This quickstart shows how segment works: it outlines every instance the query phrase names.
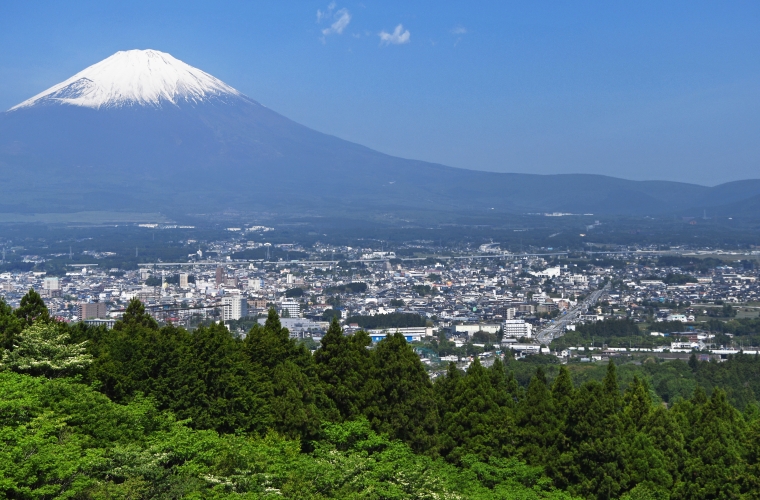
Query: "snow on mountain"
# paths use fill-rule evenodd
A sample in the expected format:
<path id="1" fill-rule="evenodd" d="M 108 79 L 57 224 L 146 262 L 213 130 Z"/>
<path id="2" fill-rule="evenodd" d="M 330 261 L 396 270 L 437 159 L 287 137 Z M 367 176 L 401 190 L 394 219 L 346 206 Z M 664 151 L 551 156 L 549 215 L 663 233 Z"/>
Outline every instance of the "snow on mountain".
<path id="1" fill-rule="evenodd" d="M 146 106 L 159 107 L 163 104 L 198 103 L 213 97 L 231 97 L 247 99 L 243 94 L 214 77 L 175 58 L 169 54 L 154 50 L 130 50 L 119 52 L 87 68 L 68 79 L 13 107 L 10 111 L 45 103 L 57 103 L 98 109 L 131 106 Z"/>

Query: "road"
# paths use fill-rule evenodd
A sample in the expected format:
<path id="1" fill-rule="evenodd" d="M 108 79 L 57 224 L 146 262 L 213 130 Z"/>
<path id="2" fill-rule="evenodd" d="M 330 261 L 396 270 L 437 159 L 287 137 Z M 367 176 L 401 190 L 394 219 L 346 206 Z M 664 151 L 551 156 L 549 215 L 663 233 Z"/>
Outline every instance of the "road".
<path id="1" fill-rule="evenodd" d="M 577 320 L 582 313 L 601 299 L 610 289 L 610 282 L 606 286 L 591 293 L 588 297 L 571 309 L 564 315 L 555 320 L 537 334 L 536 339 L 537 343 L 548 346 L 553 339 L 560 337 L 564 334 L 566 325 L 570 324 Z"/>

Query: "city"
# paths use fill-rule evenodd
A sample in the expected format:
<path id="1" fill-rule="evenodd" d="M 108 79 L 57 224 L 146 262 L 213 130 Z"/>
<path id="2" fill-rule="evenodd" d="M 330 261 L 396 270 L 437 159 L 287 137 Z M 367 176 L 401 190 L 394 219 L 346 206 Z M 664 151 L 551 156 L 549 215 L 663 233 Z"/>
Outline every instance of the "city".
<path id="1" fill-rule="evenodd" d="M 713 318 L 752 317 L 759 316 L 758 250 L 736 251 L 678 248 L 664 250 L 615 248 L 608 251 L 553 252 L 544 248 L 530 254 L 504 252 L 496 243 L 483 244 L 468 253 L 417 242 L 402 246 L 414 249 L 417 256 L 401 258 L 384 243 L 383 248 L 270 243 L 240 237 L 217 241 L 185 240 L 185 247 L 200 249 L 188 254 L 186 262 L 143 264 L 137 270 L 106 269 L 97 262 L 113 252 L 82 251 L 91 264 L 71 264 L 63 276 L 52 276 L 43 271 L 0 273 L 0 294 L 13 307 L 30 288 L 40 292 L 52 315 L 62 321 L 112 326 L 132 298 L 138 298 L 159 322 L 191 328 L 222 320 L 233 334 L 244 338 L 251 324 L 274 308 L 293 337 L 316 349 L 333 316 L 338 316 L 347 335 L 364 328 L 376 342 L 390 333 L 401 332 L 415 347 L 434 378 L 451 360 L 466 368 L 476 355 L 485 361 L 509 349 L 519 356 L 548 352 L 565 362 L 599 360 L 626 354 L 650 352 L 671 360 L 695 350 L 723 359 L 730 354 L 757 352 L 754 337 L 745 344 L 712 330 L 708 320 Z M 634 338 L 612 344 L 573 345 L 559 339 L 577 326 L 608 320 L 629 320 L 638 325 L 646 339 Z M 269 257 L 275 250 L 286 257 L 275 260 L 239 258 L 253 251 Z M 455 349 L 440 348 L 439 338 L 450 342 Z M 200 247 L 214 256 L 207 259 Z M 33 256 L 41 263 L 45 256 Z"/>

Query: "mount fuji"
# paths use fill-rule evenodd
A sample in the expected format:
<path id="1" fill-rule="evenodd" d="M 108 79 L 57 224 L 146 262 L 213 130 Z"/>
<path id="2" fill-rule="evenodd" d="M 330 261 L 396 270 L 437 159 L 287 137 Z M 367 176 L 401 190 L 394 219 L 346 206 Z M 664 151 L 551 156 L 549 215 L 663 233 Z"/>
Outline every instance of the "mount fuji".
<path id="1" fill-rule="evenodd" d="M 590 212 L 598 214 L 654 214 L 699 207 L 754 205 L 760 194 L 760 180 L 731 183 L 711 188 L 693 184 L 657 181 L 640 182 L 595 175 L 537 175 L 482 172 L 393 157 L 302 126 L 251 99 L 220 80 L 165 53 L 154 50 L 130 50 L 117 53 L 0 114 L 0 212 L 159 211 L 172 215 L 219 212 L 230 208 L 247 214 L 256 211 L 360 214 L 374 212 L 458 213 L 549 212 Z"/>

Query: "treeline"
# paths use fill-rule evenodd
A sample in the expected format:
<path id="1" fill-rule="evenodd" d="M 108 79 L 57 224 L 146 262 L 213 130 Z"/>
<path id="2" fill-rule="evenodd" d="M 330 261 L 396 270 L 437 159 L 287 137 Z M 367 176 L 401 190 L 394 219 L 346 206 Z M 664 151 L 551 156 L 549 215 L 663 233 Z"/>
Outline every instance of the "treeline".
<path id="1" fill-rule="evenodd" d="M 695 272 L 703 273 L 720 266 L 726 265 L 726 263 L 720 259 L 709 257 L 705 258 L 701 258 L 677 256 L 661 256 L 657 258 L 657 265 L 663 267 L 678 267 L 683 270 Z"/>
<path id="2" fill-rule="evenodd" d="M 159 327 L 135 299 L 112 330 L 51 322 L 39 296 L 31 292 L 17 311 L 0 306 L 0 327 L 6 347 L 2 360 L 3 369 L 18 372 L 0 375 L 2 393 L 0 467 L 0 490 L 8 498 L 254 498 L 267 495 L 306 498 L 542 498 L 572 495 L 587 498 L 695 498 L 753 497 L 760 489 L 760 412 L 753 406 L 741 413 L 730 404 L 724 391 L 716 388 L 709 396 L 698 387 L 689 398 L 663 408 L 643 379 L 635 378 L 621 389 L 616 366 L 610 362 L 602 382 L 591 380 L 576 386 L 564 365 L 551 383 L 539 368 L 525 388 L 518 384 L 509 364 L 497 360 L 487 369 L 476 358 L 465 373 L 452 366 L 433 384 L 416 354 L 400 334 L 390 335 L 373 347 L 366 332 L 345 336 L 335 320 L 314 355 L 290 337 L 273 310 L 264 325 L 254 325 L 244 340 L 233 337 L 220 323 L 189 332 L 172 326 Z"/>
<path id="3" fill-rule="evenodd" d="M 361 282 L 353 282 L 348 284 L 338 285 L 332 286 L 325 288 L 324 293 L 328 293 L 332 294 L 337 293 L 365 293 L 368 288 L 368 284 Z"/>
<path id="4" fill-rule="evenodd" d="M 629 319 L 606 319 L 602 321 L 585 323 L 576 325 L 575 331 L 568 331 L 562 336 L 552 341 L 551 348 L 560 350 L 573 346 L 600 347 L 604 345 L 611 347 L 654 347 L 668 344 L 674 339 L 661 337 L 653 337 L 646 332 L 642 332 L 637 324 Z M 679 323 L 680 328 L 683 329 L 683 324 Z"/>
<path id="5" fill-rule="evenodd" d="M 412 313 L 390 313 L 386 314 L 379 314 L 368 316 L 352 316 L 346 319 L 346 323 L 351 324 L 355 323 L 361 328 L 369 329 L 388 328 L 423 327 L 426 325 L 426 318 L 418 314 Z"/>

